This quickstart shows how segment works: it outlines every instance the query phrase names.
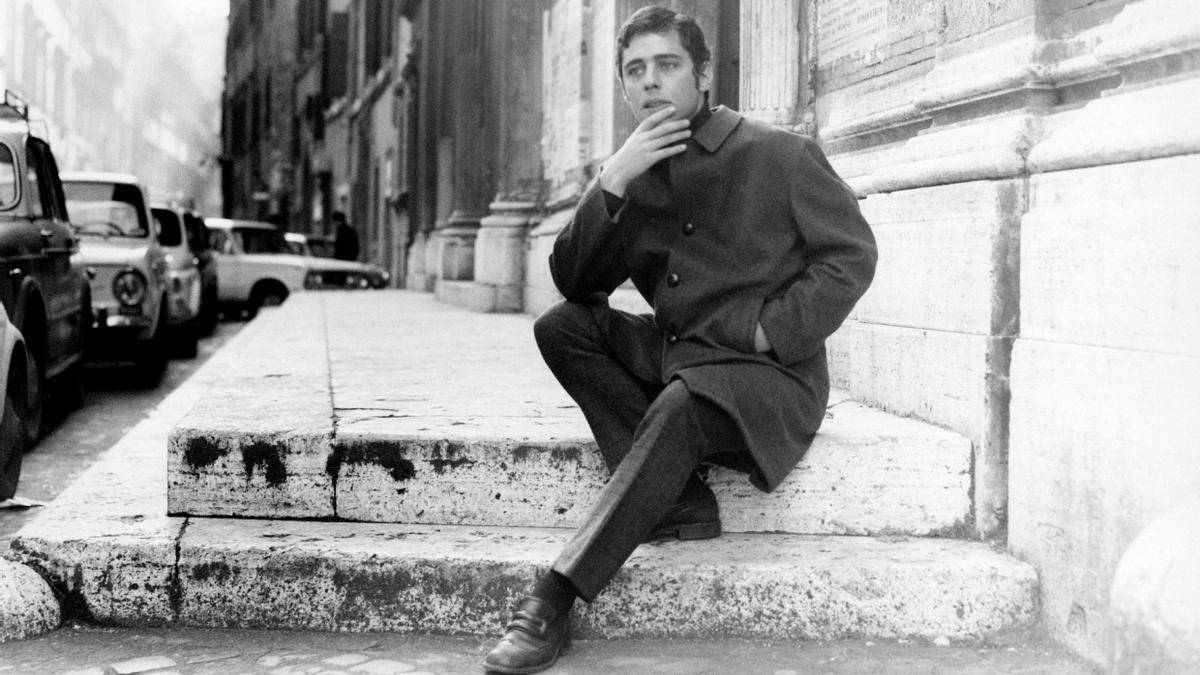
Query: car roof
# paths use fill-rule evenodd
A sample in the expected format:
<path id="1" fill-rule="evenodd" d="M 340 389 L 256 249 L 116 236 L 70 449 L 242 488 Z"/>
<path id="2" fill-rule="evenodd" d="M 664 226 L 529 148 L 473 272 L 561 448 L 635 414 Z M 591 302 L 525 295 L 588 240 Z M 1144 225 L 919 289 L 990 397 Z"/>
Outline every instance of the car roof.
<path id="1" fill-rule="evenodd" d="M 15 112 L 9 113 L 5 111 L 11 110 L 6 106 L 0 105 L 0 134 L 9 135 L 26 135 L 29 131 L 27 122 Z"/>
<path id="2" fill-rule="evenodd" d="M 270 230 L 275 230 L 279 229 L 275 225 L 266 222 L 249 220 L 209 217 L 204 219 L 206 224 L 211 227 L 223 229 L 242 228 Z"/>
<path id="3" fill-rule="evenodd" d="M 141 187 L 140 180 L 135 176 L 131 174 L 115 172 L 85 171 L 72 171 L 68 172 L 60 172 L 60 180 L 64 182 L 86 182 L 132 184 Z"/>

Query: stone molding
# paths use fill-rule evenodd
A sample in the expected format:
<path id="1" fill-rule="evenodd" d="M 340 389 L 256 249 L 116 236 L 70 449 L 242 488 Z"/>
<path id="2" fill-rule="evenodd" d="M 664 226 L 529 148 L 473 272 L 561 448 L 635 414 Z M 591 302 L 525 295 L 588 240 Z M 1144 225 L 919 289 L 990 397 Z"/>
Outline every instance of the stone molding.
<path id="1" fill-rule="evenodd" d="M 1096 49 L 1096 58 L 1112 67 L 1119 67 L 1136 62 L 1200 50 L 1200 14 L 1194 0 L 1144 0 L 1131 3 L 1113 20 L 1103 40 Z"/>
<path id="2" fill-rule="evenodd" d="M 1088 104 L 1064 122 L 1029 154 L 1029 170 L 1035 173 L 1142 160 L 1200 152 L 1200 77 L 1194 66 L 1200 62 L 1200 19 L 1191 3 L 1174 0 L 1145 0 L 1131 4 L 1103 30 L 1094 52 L 1097 62 L 1124 75 L 1124 84 Z M 1147 81 L 1154 81 L 1157 86 L 1147 86 Z"/>

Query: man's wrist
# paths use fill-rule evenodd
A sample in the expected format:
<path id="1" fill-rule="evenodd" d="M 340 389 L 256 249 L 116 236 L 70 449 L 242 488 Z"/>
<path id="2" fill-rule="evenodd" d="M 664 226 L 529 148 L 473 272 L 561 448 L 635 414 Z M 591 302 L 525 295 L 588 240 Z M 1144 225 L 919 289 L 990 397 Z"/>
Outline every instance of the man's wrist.
<path id="1" fill-rule="evenodd" d="M 602 171 L 600 178 L 600 186 L 606 192 L 623 200 L 625 193 L 625 189 L 627 184 L 618 180 L 608 171 Z"/>

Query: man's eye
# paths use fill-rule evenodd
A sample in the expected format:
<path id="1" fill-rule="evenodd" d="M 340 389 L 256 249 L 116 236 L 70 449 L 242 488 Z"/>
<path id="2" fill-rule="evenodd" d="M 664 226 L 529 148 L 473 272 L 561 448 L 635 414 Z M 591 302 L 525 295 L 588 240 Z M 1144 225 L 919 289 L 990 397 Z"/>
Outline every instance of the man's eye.
<path id="1" fill-rule="evenodd" d="M 627 76 L 637 76 L 641 75 L 644 69 L 641 67 L 630 67 L 626 72 Z"/>
<path id="2" fill-rule="evenodd" d="M 664 62 L 661 67 L 665 70 L 672 70 L 676 68 L 678 64 L 674 62 Z"/>

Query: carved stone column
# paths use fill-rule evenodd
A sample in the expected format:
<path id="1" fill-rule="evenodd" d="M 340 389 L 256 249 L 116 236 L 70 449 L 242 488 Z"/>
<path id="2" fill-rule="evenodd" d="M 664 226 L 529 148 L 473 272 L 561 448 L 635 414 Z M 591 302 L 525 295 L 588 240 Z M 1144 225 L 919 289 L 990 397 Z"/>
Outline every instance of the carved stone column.
<path id="1" fill-rule="evenodd" d="M 451 44 L 447 104 L 438 114 L 449 117 L 448 135 L 439 139 L 439 163 L 449 160 L 449 212 L 444 220 L 439 219 L 432 237 L 433 248 L 439 258 L 435 268 L 439 281 L 471 281 L 474 275 L 474 247 L 476 235 L 494 189 L 495 106 L 492 97 L 492 87 L 502 85 L 489 76 L 488 66 L 489 46 L 496 34 L 489 22 L 495 5 L 479 0 L 464 0 L 447 6 L 446 19 L 454 29 L 446 33 Z M 439 184 L 439 203 L 442 196 L 443 186 Z"/>
<path id="2" fill-rule="evenodd" d="M 490 213 L 481 219 L 473 249 L 473 283 L 461 284 L 451 296 L 447 283 L 443 291 L 444 299 L 478 311 L 516 312 L 522 309 L 525 272 L 525 239 L 531 224 L 538 220 L 543 197 L 541 150 L 542 120 L 542 14 L 547 2 L 522 0 L 501 0 L 492 2 L 491 25 L 497 38 L 490 46 L 488 62 L 491 80 L 504 83 L 496 92 L 496 131 L 495 158 L 497 190 L 489 207 Z"/>
<path id="3" fill-rule="evenodd" d="M 802 50 L 806 40 L 801 29 L 801 0 L 741 0 L 741 51 L 740 107 L 743 115 L 777 125 L 791 126 L 799 122 L 803 115 L 802 87 L 807 80 L 801 67 Z"/>

